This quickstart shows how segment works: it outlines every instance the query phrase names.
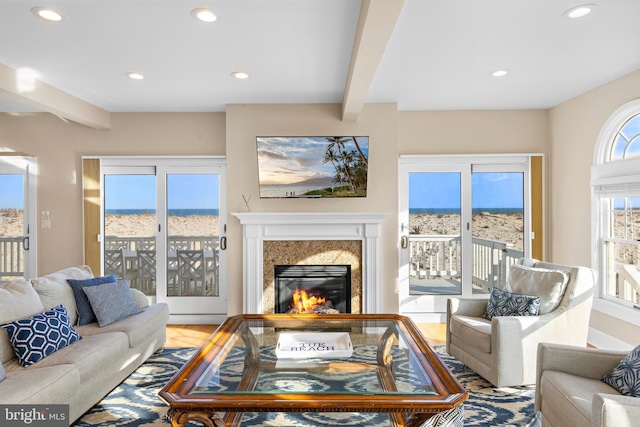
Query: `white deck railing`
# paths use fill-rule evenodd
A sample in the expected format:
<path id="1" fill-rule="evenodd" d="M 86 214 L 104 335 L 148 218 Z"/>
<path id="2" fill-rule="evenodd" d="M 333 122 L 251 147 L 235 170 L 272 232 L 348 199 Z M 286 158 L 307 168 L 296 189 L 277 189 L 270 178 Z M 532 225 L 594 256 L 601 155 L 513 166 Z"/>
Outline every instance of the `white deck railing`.
<path id="1" fill-rule="evenodd" d="M 617 291 L 617 297 L 623 300 L 638 304 L 640 303 L 640 272 L 635 265 L 616 262 L 615 264 L 615 268 Z"/>
<path id="2" fill-rule="evenodd" d="M 444 278 L 446 279 L 459 276 L 461 271 L 461 240 L 459 235 L 411 235 L 409 239 L 410 263 L 410 278 L 427 280 Z M 474 237 L 472 240 L 473 248 L 472 268 L 473 284 L 489 290 L 493 285 L 506 282 L 509 267 L 525 255 L 523 251 L 511 248 L 509 244 L 504 242 Z"/>
<path id="3" fill-rule="evenodd" d="M 219 236 L 168 236 L 168 251 L 183 250 L 197 250 L 214 251 L 218 246 L 219 240 Z M 110 250 L 114 250 L 122 249 L 125 251 L 148 250 L 156 250 L 156 242 L 155 237 L 133 237 L 111 236 L 106 236 L 105 241 L 105 249 Z"/>
<path id="4" fill-rule="evenodd" d="M 23 250 L 22 246 L 23 238 L 21 235 L 16 237 L 0 237 L 0 282 L 11 280 L 15 278 L 22 277 L 24 276 L 24 269 Z"/>

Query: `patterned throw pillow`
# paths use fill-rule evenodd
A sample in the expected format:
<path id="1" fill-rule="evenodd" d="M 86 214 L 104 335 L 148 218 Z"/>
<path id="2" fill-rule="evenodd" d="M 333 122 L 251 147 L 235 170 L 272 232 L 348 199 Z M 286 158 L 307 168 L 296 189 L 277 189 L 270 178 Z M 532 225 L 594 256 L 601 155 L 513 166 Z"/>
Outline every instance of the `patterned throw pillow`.
<path id="1" fill-rule="evenodd" d="M 463 415 L 464 415 L 464 406 L 460 406 L 449 410 L 438 413 L 433 416 L 426 421 L 421 427 L 463 427 L 464 425 Z"/>
<path id="2" fill-rule="evenodd" d="M 91 306 L 97 318 L 100 327 L 103 327 L 119 320 L 142 312 L 142 310 L 135 301 L 130 289 L 129 282 L 125 280 L 114 283 L 109 283 L 91 287 L 84 287 L 83 290 L 86 294 L 91 304 Z"/>
<path id="3" fill-rule="evenodd" d="M 60 305 L 26 319 L 22 319 L 7 323 L 0 326 L 6 330 L 20 364 L 26 367 L 35 363 L 52 353 L 80 339 L 80 336 L 70 323 L 67 312 L 64 306 Z"/>
<path id="4" fill-rule="evenodd" d="M 537 316 L 539 311 L 541 298 L 507 292 L 495 287 L 491 289 L 492 291 L 483 317 L 488 320 L 495 316 Z"/>
<path id="5" fill-rule="evenodd" d="M 621 361 L 616 367 L 602 378 L 602 381 L 614 388 L 619 392 L 624 395 L 635 397 L 640 397 L 640 345 L 636 347 L 625 357 Z"/>
<path id="6" fill-rule="evenodd" d="M 79 316 L 77 323 L 79 326 L 88 324 L 97 321 L 97 319 L 86 295 L 82 288 L 88 286 L 96 286 L 107 283 L 115 283 L 117 280 L 115 274 L 110 274 L 110 275 L 81 280 L 77 279 L 67 279 L 67 281 L 72 288 L 74 297 L 76 302 L 77 311 Z"/>

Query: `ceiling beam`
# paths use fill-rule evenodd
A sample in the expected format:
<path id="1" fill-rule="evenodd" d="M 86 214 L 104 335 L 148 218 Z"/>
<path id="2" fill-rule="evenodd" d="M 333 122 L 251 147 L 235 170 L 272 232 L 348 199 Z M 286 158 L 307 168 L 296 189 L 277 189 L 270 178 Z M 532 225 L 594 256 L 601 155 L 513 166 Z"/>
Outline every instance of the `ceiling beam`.
<path id="1" fill-rule="evenodd" d="M 0 64 L 0 95 L 32 107 L 87 126 L 96 129 L 109 129 L 111 125 L 111 116 L 109 112 L 85 101 L 71 95 L 45 83 L 32 76 L 27 75 L 4 64 Z"/>
<path id="2" fill-rule="evenodd" d="M 342 121 L 357 121 L 365 101 L 367 94 L 399 16 L 405 0 L 363 0 L 362 2 L 346 85 L 343 98 L 342 109 Z"/>

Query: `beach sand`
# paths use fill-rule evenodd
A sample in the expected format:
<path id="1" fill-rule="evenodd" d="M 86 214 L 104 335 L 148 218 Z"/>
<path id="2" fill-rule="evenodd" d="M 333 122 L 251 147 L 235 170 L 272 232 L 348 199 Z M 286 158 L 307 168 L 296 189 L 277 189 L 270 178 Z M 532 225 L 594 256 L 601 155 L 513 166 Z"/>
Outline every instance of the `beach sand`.
<path id="1" fill-rule="evenodd" d="M 136 214 L 132 215 L 110 214 L 105 216 L 105 234 L 124 237 L 136 237 L 155 236 L 157 224 L 156 216 L 152 214 Z M 213 236 L 218 234 L 219 224 L 219 216 L 207 215 L 176 216 L 172 215 L 168 217 L 168 230 L 170 235 L 177 236 Z M 22 210 L 14 210 L 0 209 L 0 236 L 23 236 Z"/>
<path id="2" fill-rule="evenodd" d="M 135 214 L 131 215 L 113 214 L 109 214 L 105 216 L 105 232 L 106 236 L 136 237 L 155 236 L 157 224 L 156 216 L 153 214 Z M 212 215 L 198 215 L 180 216 L 170 215 L 168 218 L 167 232 L 173 236 L 213 236 L 218 235 L 219 225 L 219 217 Z"/>
<path id="3" fill-rule="evenodd" d="M 473 214 L 472 221 L 473 236 L 486 239 L 494 240 L 511 244 L 513 249 L 523 250 L 523 215 L 520 213 L 498 214 L 493 214 L 485 212 Z M 427 235 L 460 235 L 461 225 L 460 216 L 455 214 L 428 214 L 420 213 L 418 214 L 410 214 L 409 219 L 409 226 L 410 234 Z"/>

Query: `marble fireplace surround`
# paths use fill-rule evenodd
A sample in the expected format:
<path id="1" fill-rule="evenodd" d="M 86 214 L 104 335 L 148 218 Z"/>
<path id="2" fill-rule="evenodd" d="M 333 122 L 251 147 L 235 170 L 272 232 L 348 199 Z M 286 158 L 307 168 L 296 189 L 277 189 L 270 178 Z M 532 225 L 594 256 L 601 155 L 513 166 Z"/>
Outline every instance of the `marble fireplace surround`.
<path id="1" fill-rule="evenodd" d="M 263 302 L 264 298 L 263 285 L 264 241 L 327 241 L 354 240 L 362 242 L 361 266 L 362 270 L 361 285 L 361 312 L 365 314 L 380 313 L 380 290 L 381 286 L 380 257 L 381 252 L 380 229 L 385 215 L 377 213 L 335 212 L 243 212 L 231 214 L 240 220 L 243 230 L 243 313 L 264 314 Z"/>

